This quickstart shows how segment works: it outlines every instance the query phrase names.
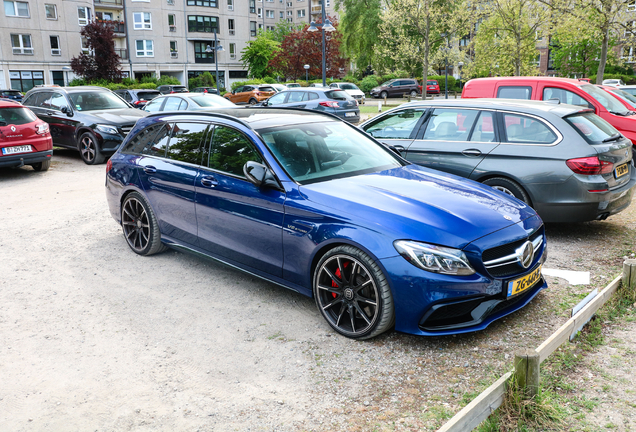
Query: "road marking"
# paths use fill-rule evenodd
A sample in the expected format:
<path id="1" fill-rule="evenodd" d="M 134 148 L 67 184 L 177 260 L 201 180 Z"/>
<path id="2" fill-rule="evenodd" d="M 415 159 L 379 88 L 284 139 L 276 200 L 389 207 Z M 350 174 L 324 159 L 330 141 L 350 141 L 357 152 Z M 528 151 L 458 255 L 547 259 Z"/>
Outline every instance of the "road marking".
<path id="1" fill-rule="evenodd" d="M 575 285 L 586 285 L 590 283 L 590 272 L 571 271 L 554 269 L 542 268 L 542 274 L 549 276 L 560 277 L 558 278 L 566 279 L 570 284 Z"/>

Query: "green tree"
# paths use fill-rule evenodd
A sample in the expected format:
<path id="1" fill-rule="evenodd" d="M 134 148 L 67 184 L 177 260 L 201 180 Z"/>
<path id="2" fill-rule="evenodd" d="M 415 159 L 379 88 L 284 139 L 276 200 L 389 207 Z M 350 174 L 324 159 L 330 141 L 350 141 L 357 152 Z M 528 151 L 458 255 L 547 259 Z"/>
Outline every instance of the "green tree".
<path id="1" fill-rule="evenodd" d="M 268 65 L 280 43 L 270 38 L 267 32 L 261 32 L 255 40 L 248 41 L 246 46 L 242 51 L 241 61 L 243 62 L 243 66 L 247 68 L 250 76 L 254 78 L 263 78 L 271 74 L 272 70 Z"/>
<path id="2" fill-rule="evenodd" d="M 360 67 L 365 68 L 369 65 L 376 63 L 375 52 L 376 45 L 378 42 L 379 27 L 382 21 L 383 6 L 385 2 L 381 0 L 336 0 L 336 9 L 343 12 L 340 19 L 339 31 L 342 36 L 342 40 L 341 49 L 344 55 L 350 58 Z"/>

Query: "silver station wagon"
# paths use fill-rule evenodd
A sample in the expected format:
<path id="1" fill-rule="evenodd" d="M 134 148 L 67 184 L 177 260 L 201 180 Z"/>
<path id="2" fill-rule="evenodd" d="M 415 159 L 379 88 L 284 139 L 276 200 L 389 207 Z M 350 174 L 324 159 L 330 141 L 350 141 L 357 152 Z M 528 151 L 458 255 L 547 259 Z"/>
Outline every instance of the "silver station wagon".
<path id="1" fill-rule="evenodd" d="M 452 101 L 415 102 L 402 105 L 364 123 L 360 127 L 378 140 L 392 147 L 411 162 L 477 181 L 517 198 L 534 208 L 546 222 L 579 222 L 593 220 L 602 220 L 627 208 L 631 202 L 636 179 L 631 150 L 632 143 L 590 109 L 578 106 L 548 102 L 495 99 L 471 99 Z"/>

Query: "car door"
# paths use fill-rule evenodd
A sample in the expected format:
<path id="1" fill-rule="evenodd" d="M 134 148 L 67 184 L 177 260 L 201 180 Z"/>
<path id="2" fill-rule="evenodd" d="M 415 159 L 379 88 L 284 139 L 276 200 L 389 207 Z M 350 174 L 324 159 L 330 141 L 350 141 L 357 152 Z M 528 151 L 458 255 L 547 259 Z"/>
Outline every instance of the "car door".
<path id="1" fill-rule="evenodd" d="M 44 96 L 38 97 L 37 102 L 38 106 L 31 108 L 38 117 L 49 124 L 49 126 L 54 145 L 70 148 L 77 148 L 77 143 L 75 133 L 81 122 L 74 118 L 74 112 L 68 100 L 64 94 L 56 92 L 48 92 Z M 64 108 L 70 115 L 62 111 Z"/>
<path id="2" fill-rule="evenodd" d="M 420 129 L 416 138 L 408 148 L 404 156 L 407 160 L 420 165 L 468 178 L 479 163 L 499 145 L 497 131 L 495 125 L 495 111 L 457 108 L 435 108 L 430 114 L 426 122 Z"/>
<path id="3" fill-rule="evenodd" d="M 187 104 L 182 98 L 174 96 L 169 96 L 171 97 L 167 97 L 164 105 L 162 111 L 176 111 L 181 110 L 187 108 Z"/>
<path id="4" fill-rule="evenodd" d="M 307 103 L 308 95 L 307 97 L 307 92 L 301 91 L 291 91 L 287 99 L 285 107 L 298 108 L 305 108 Z"/>
<path id="5" fill-rule="evenodd" d="M 392 111 L 380 116 L 364 126 L 364 130 L 378 140 L 388 145 L 393 147 L 402 153 L 410 146 L 420 128 L 421 124 L 425 119 L 428 108 L 423 107 L 421 108 L 409 108 Z"/>
<path id="6" fill-rule="evenodd" d="M 240 93 L 238 90 L 237 92 L 235 101 L 232 102 L 236 103 L 248 103 L 249 98 L 252 94 L 253 86 L 245 86 L 241 89 Z"/>
<path id="7" fill-rule="evenodd" d="M 150 144 L 145 146 L 137 163 L 140 182 L 156 215 L 162 235 L 177 241 L 193 245 L 197 245 L 197 223 L 195 211 L 195 179 L 197 178 L 203 145 L 205 141 L 208 128 L 208 122 L 178 121 L 154 126 L 159 130 Z"/>
<path id="8" fill-rule="evenodd" d="M 285 196 L 284 192 L 270 188 L 261 188 L 248 181 L 243 174 L 243 166 L 248 161 L 263 163 L 262 159 L 250 137 L 237 129 L 227 125 L 216 124 L 211 132 L 210 147 L 196 181 L 196 207 L 199 237 L 199 246 L 207 252 L 225 259 L 277 277 L 282 276 L 283 255 L 282 246 L 282 230 Z"/>
<path id="9" fill-rule="evenodd" d="M 263 105 L 268 106 L 273 106 L 280 105 L 284 104 L 287 97 L 291 92 L 282 92 L 274 95 L 267 99 L 263 104 Z"/>

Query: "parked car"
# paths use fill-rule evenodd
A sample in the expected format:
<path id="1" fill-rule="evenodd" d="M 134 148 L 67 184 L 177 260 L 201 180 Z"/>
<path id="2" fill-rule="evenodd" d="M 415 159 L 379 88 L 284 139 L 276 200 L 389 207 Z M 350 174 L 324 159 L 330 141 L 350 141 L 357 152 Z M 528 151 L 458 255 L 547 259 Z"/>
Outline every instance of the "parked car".
<path id="1" fill-rule="evenodd" d="M 186 86 L 182 85 L 162 85 L 157 87 L 157 90 L 162 94 L 184 93 L 189 92 L 189 91 Z"/>
<path id="2" fill-rule="evenodd" d="M 614 86 L 623 86 L 626 84 L 620 79 L 604 79 L 602 83 L 603 85 Z"/>
<path id="3" fill-rule="evenodd" d="M 377 87 L 373 88 L 370 93 L 374 98 L 401 97 L 406 94 L 413 96 L 416 96 L 422 92 L 417 80 L 413 79 L 404 79 L 393 79 L 386 82 Z"/>
<path id="4" fill-rule="evenodd" d="M 631 142 L 590 109 L 572 105 L 497 99 L 466 100 L 410 103 L 388 111 L 362 124 L 360 128 L 383 142 L 396 148 L 411 162 L 471 179 L 511 195 L 533 207 L 546 222 L 577 222 L 604 219 L 627 208 L 631 202 L 636 182 L 636 171 L 632 163 Z"/>
<path id="5" fill-rule="evenodd" d="M 12 100 L 19 102 L 23 101 L 23 96 L 21 92 L 17 90 L 9 89 L 2 89 L 4 90 L 0 90 L 0 98 L 2 98 Z"/>
<path id="6" fill-rule="evenodd" d="M 222 97 L 213 94 L 197 93 L 178 93 L 180 94 L 163 95 L 150 102 L 143 110 L 150 113 L 165 111 L 193 111 L 221 107 L 236 107 L 235 104 Z"/>
<path id="7" fill-rule="evenodd" d="M 321 83 L 312 83 L 307 87 L 314 88 L 321 88 L 319 89 L 329 88 L 329 86 L 323 86 L 323 84 Z"/>
<path id="8" fill-rule="evenodd" d="M 427 94 L 439 94 L 440 92 L 440 88 L 439 84 L 437 80 L 427 80 L 427 88 L 426 90 Z"/>
<path id="9" fill-rule="evenodd" d="M 227 93 L 223 96 L 228 100 L 236 104 L 248 104 L 253 105 L 264 100 L 277 93 L 277 91 L 270 85 L 243 85 L 245 86 L 240 86 L 230 93 Z"/>
<path id="10" fill-rule="evenodd" d="M 150 101 L 161 94 L 158 90 L 146 89 L 121 89 L 113 91 L 134 107 L 141 109 Z"/>
<path id="11" fill-rule="evenodd" d="M 280 84 L 270 84 L 270 86 L 274 88 L 277 92 L 280 92 L 284 90 L 287 90 L 288 87 L 286 85 Z"/>
<path id="12" fill-rule="evenodd" d="M 260 106 L 266 107 L 287 108 L 302 108 L 325 112 L 333 114 L 350 123 L 357 123 L 360 119 L 360 111 L 357 103 L 349 94 L 342 90 L 336 89 L 328 89 L 308 88 L 291 89 L 278 93 L 263 102 Z"/>
<path id="13" fill-rule="evenodd" d="M 620 88 L 611 86 L 603 85 L 597 85 L 597 87 L 607 92 L 614 97 L 625 106 L 628 110 L 632 111 L 636 111 L 636 96 L 624 91 Z"/>
<path id="14" fill-rule="evenodd" d="M 465 85 L 462 94 L 462 98 L 505 98 L 512 99 L 545 100 L 552 99 L 559 102 L 577 105 L 594 109 L 595 113 L 615 127 L 619 132 L 636 144 L 636 116 L 621 103 L 596 86 L 574 79 L 547 77 L 499 77 L 495 78 L 481 78 L 469 80 Z"/>
<path id="15" fill-rule="evenodd" d="M 315 299 L 319 311 L 336 332 L 354 339 L 369 339 L 393 328 L 401 332 L 433 336 L 470 332 L 486 328 L 490 323 L 525 306 L 546 284 L 540 273 L 545 258 L 546 242 L 542 221 L 530 207 L 491 188 L 453 176 L 411 164 L 353 126 L 319 112 L 254 108 L 203 112 L 157 113 L 139 121 L 123 146 L 108 162 L 106 178 L 106 194 L 111 216 L 122 226 L 124 239 L 135 254 L 152 255 L 170 247 L 215 259 Z"/>
<path id="16" fill-rule="evenodd" d="M 28 107 L 42 120 L 49 124 L 54 145 L 79 150 L 82 160 L 87 164 L 99 164 L 115 152 L 137 120 L 147 115 L 144 111 L 136 109 L 109 90 L 101 87 L 87 86 L 75 87 L 39 87 L 31 89 L 26 93 L 23 104 Z"/>
<path id="17" fill-rule="evenodd" d="M 289 88 L 298 88 L 302 86 L 298 83 L 286 83 L 285 85 Z"/>
<path id="18" fill-rule="evenodd" d="M 219 95 L 219 91 L 214 87 L 197 87 L 190 91 L 193 93 L 207 93 L 217 95 Z"/>
<path id="19" fill-rule="evenodd" d="M 340 82 L 338 83 L 334 83 L 330 84 L 330 88 L 340 89 L 346 92 L 360 104 L 365 104 L 365 93 L 360 90 L 355 84 L 347 82 Z"/>
<path id="20" fill-rule="evenodd" d="M 621 90 L 636 96 L 636 85 L 627 85 L 619 87 Z"/>
<path id="21" fill-rule="evenodd" d="M 49 169 L 53 152 L 52 148 L 53 144 L 48 124 L 37 118 L 31 110 L 14 101 L 0 101 L 0 168 L 9 167 L 19 167 L 30 164 L 35 171 L 45 171 Z"/>
<path id="22" fill-rule="evenodd" d="M 591 83 L 591 80 L 588 78 L 578 78 L 578 80 L 583 82 L 590 83 Z"/>

